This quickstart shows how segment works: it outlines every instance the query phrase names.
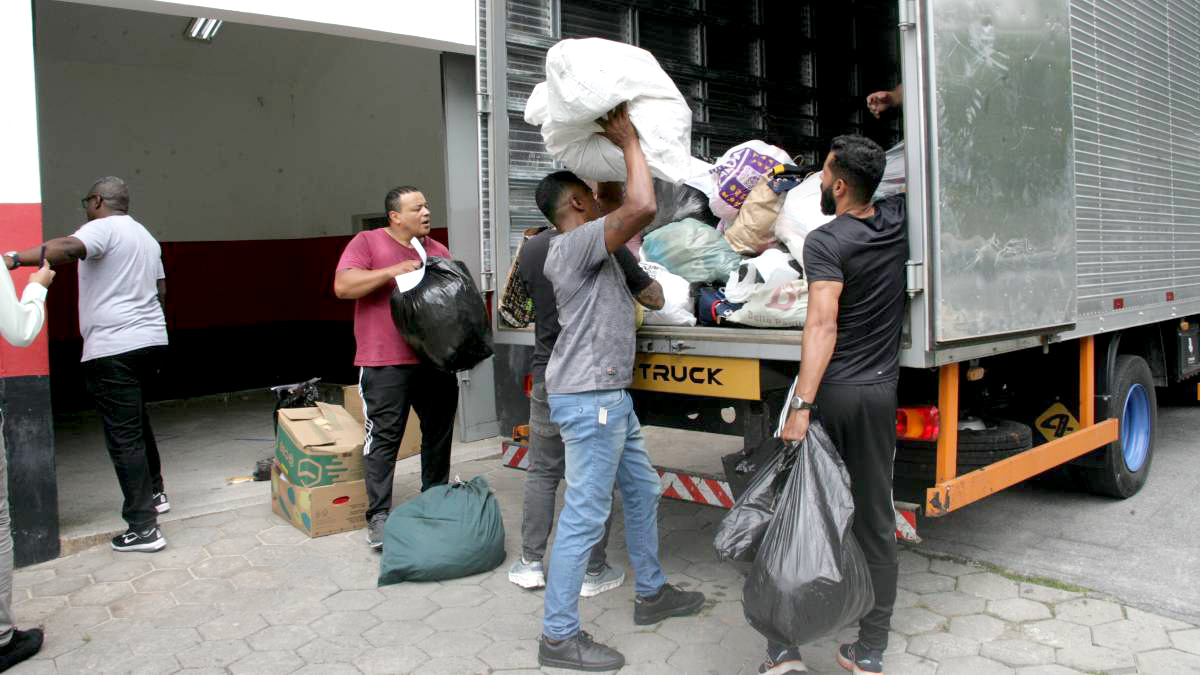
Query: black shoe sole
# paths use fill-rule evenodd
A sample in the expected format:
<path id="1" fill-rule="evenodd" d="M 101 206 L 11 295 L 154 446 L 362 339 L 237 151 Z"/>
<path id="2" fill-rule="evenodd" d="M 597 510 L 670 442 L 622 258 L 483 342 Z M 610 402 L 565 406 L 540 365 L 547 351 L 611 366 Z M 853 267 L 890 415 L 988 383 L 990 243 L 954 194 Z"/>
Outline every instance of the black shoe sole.
<path id="1" fill-rule="evenodd" d="M 661 611 L 657 613 L 646 616 L 639 616 L 635 610 L 634 624 L 638 625 L 650 625 L 658 623 L 669 618 L 687 616 L 697 613 L 704 605 L 706 598 L 702 596 L 697 601 L 689 605 L 685 605 Z"/>
<path id="2" fill-rule="evenodd" d="M 615 671 L 621 669 L 625 664 L 624 658 L 618 663 L 610 665 L 586 665 L 575 662 L 544 657 L 539 653 L 538 662 L 541 667 L 550 668 L 554 668 L 592 672 L 600 672 Z"/>

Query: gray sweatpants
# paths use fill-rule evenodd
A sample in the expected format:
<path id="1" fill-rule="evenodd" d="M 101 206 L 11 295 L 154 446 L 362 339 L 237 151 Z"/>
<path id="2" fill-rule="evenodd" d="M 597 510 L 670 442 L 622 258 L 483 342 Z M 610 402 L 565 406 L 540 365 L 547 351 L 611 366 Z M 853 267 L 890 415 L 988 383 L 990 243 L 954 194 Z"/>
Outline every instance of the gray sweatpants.
<path id="1" fill-rule="evenodd" d="M 14 620 L 12 612 L 13 543 L 8 495 L 7 456 L 3 433 L 4 423 L 2 411 L 0 414 L 0 646 L 5 646 L 11 641 L 14 628 Z"/>
<path id="2" fill-rule="evenodd" d="M 529 466 L 524 488 L 524 513 L 522 527 L 523 559 L 531 561 L 544 559 L 549 535 L 553 526 L 558 485 L 565 473 L 565 448 L 557 427 L 551 420 L 545 384 L 535 382 L 530 395 L 530 419 Z M 611 510 L 602 538 L 592 549 L 587 570 L 595 573 L 606 565 L 606 549 L 612 521 Z"/>

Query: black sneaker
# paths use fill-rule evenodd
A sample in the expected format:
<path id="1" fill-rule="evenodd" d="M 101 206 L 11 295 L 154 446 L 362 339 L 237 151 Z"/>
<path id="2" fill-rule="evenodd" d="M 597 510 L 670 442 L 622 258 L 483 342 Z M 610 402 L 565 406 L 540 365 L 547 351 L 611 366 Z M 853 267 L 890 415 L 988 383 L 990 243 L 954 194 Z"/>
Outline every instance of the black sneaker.
<path id="1" fill-rule="evenodd" d="M 808 671 L 797 648 L 792 647 L 783 649 L 774 654 L 768 648 L 767 658 L 759 667 L 757 672 L 761 675 L 786 675 L 796 673 L 804 673 Z"/>
<path id="2" fill-rule="evenodd" d="M 44 636 L 41 627 L 27 630 L 14 630 L 9 643 L 0 648 L 0 672 L 5 671 L 19 663 L 28 659 L 39 651 L 43 643 Z"/>
<path id="3" fill-rule="evenodd" d="M 846 670 L 851 671 L 857 675 L 862 674 L 881 675 L 883 671 L 882 666 L 883 655 L 881 650 L 867 650 L 858 642 L 851 644 L 843 644 L 838 647 L 836 654 L 836 658 L 839 665 Z"/>
<path id="4" fill-rule="evenodd" d="M 596 672 L 618 670 L 624 666 L 625 658 L 621 653 L 607 646 L 594 642 L 591 636 L 585 631 L 581 631 L 553 645 L 544 635 L 539 640 L 538 662 L 540 666 L 565 669 Z"/>
<path id="5" fill-rule="evenodd" d="M 382 550 L 383 545 L 385 525 L 388 517 L 388 512 L 380 512 L 373 515 L 368 524 L 366 537 L 368 545 L 375 550 Z"/>
<path id="6" fill-rule="evenodd" d="M 697 613 L 702 607 L 705 601 L 705 596 L 699 592 L 682 591 L 670 584 L 665 584 L 656 595 L 647 597 L 639 596 L 635 598 L 634 622 L 638 625 L 648 625 L 657 623 L 667 618 L 691 615 Z"/>
<path id="7" fill-rule="evenodd" d="M 153 494 L 153 504 L 157 513 L 162 514 L 170 511 L 170 504 L 167 496 L 164 491 Z"/>
<path id="8" fill-rule="evenodd" d="M 151 552 L 163 549 L 166 545 L 166 541 L 161 531 L 157 526 L 141 532 L 136 532 L 132 528 L 126 532 L 113 538 L 111 542 L 113 550 L 123 552 L 138 551 Z"/>

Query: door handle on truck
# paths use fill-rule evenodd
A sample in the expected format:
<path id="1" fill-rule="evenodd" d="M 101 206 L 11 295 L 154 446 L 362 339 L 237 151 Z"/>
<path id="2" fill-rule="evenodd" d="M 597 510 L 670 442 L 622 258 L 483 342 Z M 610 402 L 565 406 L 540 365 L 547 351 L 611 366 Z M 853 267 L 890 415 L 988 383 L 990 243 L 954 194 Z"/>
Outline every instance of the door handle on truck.
<path id="1" fill-rule="evenodd" d="M 678 353 L 694 349 L 695 347 L 685 342 L 673 340 L 669 342 L 669 348 L 672 353 Z"/>

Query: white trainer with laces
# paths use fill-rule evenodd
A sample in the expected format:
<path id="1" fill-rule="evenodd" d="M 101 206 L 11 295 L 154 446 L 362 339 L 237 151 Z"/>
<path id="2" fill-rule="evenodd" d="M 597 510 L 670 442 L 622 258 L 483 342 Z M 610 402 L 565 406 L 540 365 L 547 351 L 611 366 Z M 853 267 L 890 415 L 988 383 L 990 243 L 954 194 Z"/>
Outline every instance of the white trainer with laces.
<path id="1" fill-rule="evenodd" d="M 522 588 L 530 590 L 544 588 L 546 584 L 545 569 L 542 561 L 527 561 L 521 556 L 510 568 L 508 575 L 510 582 Z"/>
<path id="2" fill-rule="evenodd" d="M 598 573 L 586 572 L 580 593 L 580 597 L 592 597 L 621 586 L 626 578 L 623 569 L 614 567 L 606 563 Z"/>

